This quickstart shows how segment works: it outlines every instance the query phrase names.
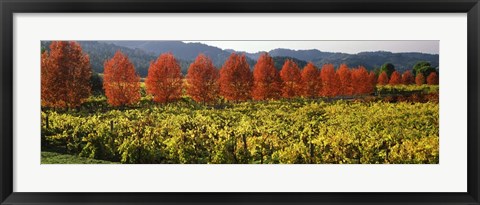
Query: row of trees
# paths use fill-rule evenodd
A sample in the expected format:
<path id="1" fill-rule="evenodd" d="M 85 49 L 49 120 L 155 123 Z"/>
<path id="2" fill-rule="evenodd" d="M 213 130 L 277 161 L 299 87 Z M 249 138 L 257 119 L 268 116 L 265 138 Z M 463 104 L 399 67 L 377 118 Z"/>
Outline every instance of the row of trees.
<path id="1" fill-rule="evenodd" d="M 154 102 L 165 103 L 175 101 L 181 97 L 184 90 L 195 101 L 205 103 L 215 102 L 220 96 L 230 101 L 265 100 L 284 98 L 307 97 L 307 98 L 345 96 L 369 94 L 373 92 L 377 83 L 377 78 L 374 72 L 369 72 L 364 67 L 350 68 L 343 64 L 336 70 L 332 64 L 324 64 L 320 70 L 310 62 L 301 70 L 296 63 L 291 60 L 286 60 L 280 72 L 275 68 L 273 59 L 266 53 L 260 56 L 252 72 L 244 55 L 232 54 L 219 71 L 215 68 L 211 60 L 201 53 L 190 66 L 184 82 L 180 66 L 174 56 L 168 52 L 160 55 L 155 61 L 151 62 L 145 82 L 147 93 L 152 94 Z M 50 44 L 50 52 L 44 51 L 42 55 L 42 97 L 42 106 L 53 107 L 78 107 L 90 94 L 91 87 L 90 78 L 92 73 L 88 55 L 84 54 L 79 44 L 75 42 L 58 41 Z M 115 106 L 121 106 L 134 104 L 140 100 L 140 79 L 128 57 L 118 50 L 113 57 L 104 62 L 104 72 L 103 87 L 109 104 Z M 389 76 L 384 70 L 378 78 L 378 85 L 414 84 L 413 75 L 408 71 L 401 75 L 395 71 Z M 427 79 L 428 84 L 438 84 L 438 76 L 432 73 Z M 416 77 L 415 82 L 422 85 L 425 81 L 423 76 L 420 72 Z"/>
<path id="2" fill-rule="evenodd" d="M 436 72 L 431 72 L 428 76 L 426 80 L 426 82 L 423 73 L 419 73 L 415 76 L 409 71 L 407 71 L 402 74 L 396 71 L 394 71 L 389 78 L 387 73 L 383 72 L 379 75 L 378 80 L 378 84 L 381 85 L 398 85 L 402 84 L 407 85 L 413 84 L 420 85 L 425 84 L 425 82 L 429 85 L 438 85 L 439 81 L 439 80 L 438 76 Z"/>
<path id="3" fill-rule="evenodd" d="M 373 72 L 369 72 L 363 67 L 351 69 L 343 64 L 336 72 L 332 64 L 326 64 L 320 70 L 311 63 L 301 70 L 294 61 L 287 60 L 280 71 L 275 68 L 273 58 L 266 53 L 260 56 L 252 72 L 244 55 L 232 54 L 219 71 L 216 69 L 210 59 L 201 53 L 190 66 L 184 83 L 180 68 L 174 56 L 168 52 L 160 55 L 156 60 L 151 63 L 145 83 L 147 92 L 152 95 L 155 102 L 166 103 L 174 101 L 180 98 L 184 89 L 189 96 L 197 102 L 208 103 L 213 103 L 221 96 L 229 101 L 266 100 L 285 98 L 305 97 L 310 98 L 321 96 L 329 97 L 368 94 L 374 91 L 376 77 Z M 104 87 L 109 104 L 116 106 L 133 104 L 140 99 L 139 90 L 139 79 L 132 64 L 125 55 L 118 51 L 113 58 L 105 62 Z"/>

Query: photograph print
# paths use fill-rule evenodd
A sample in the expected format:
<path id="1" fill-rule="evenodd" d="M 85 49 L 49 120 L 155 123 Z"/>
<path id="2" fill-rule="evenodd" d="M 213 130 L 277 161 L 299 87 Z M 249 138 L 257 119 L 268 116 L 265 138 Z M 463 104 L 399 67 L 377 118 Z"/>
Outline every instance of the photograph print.
<path id="1" fill-rule="evenodd" d="M 95 41 L 65 41 L 47 40 L 41 42 L 41 164 L 439 164 L 439 41 L 254 41 L 165 41 L 161 40 Z"/>

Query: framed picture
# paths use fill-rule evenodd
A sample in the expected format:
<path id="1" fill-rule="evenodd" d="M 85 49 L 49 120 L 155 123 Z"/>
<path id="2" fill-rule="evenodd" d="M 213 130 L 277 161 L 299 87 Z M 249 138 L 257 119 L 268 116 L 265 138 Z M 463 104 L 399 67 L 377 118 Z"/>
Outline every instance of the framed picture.
<path id="1" fill-rule="evenodd" d="M 1 116 L 0 204 L 116 204 L 120 203 L 191 204 L 272 204 L 355 203 L 454 204 L 479 204 L 478 78 L 479 40 L 479 6 L 477 0 L 457 1 L 450 0 L 418 1 L 269 1 L 148 1 L 138 2 L 126 0 L 76 2 L 39 0 L 35 1 L 1 1 Z"/>

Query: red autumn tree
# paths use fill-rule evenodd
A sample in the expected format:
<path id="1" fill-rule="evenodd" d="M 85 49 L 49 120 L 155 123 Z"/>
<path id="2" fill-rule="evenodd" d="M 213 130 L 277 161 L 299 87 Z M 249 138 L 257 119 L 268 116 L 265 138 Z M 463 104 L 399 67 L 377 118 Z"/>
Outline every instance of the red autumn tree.
<path id="1" fill-rule="evenodd" d="M 281 88 L 282 82 L 279 73 L 275 67 L 274 68 L 274 63 L 273 58 L 268 55 L 268 53 L 263 53 L 259 58 L 254 68 L 253 74 L 254 82 L 252 93 L 253 99 L 257 100 L 278 99 L 281 95 Z"/>
<path id="2" fill-rule="evenodd" d="M 77 42 L 71 41 L 53 41 L 50 45 L 50 52 L 44 51 L 41 56 L 41 106 L 65 108 L 71 108 L 79 106 L 89 97 L 91 90 L 90 78 L 92 72 L 88 55 L 84 54 L 81 47 Z"/>
<path id="3" fill-rule="evenodd" d="M 282 96 L 286 98 L 291 98 L 295 97 L 300 96 L 302 91 L 301 88 L 301 73 L 299 68 L 297 64 L 292 60 L 288 59 L 289 60 L 286 60 L 280 72 L 280 76 L 283 81 Z"/>
<path id="4" fill-rule="evenodd" d="M 417 85 L 423 85 L 425 82 L 425 78 L 422 73 L 418 73 L 415 79 L 416 86 Z"/>
<path id="5" fill-rule="evenodd" d="M 230 101 L 245 101 L 251 98 L 251 92 L 253 84 L 253 76 L 246 59 L 245 55 L 240 55 L 232 53 L 229 58 L 225 63 L 220 71 L 219 86 L 220 84 L 220 94 L 226 99 Z"/>
<path id="6" fill-rule="evenodd" d="M 318 68 L 312 63 L 310 61 L 303 69 L 301 73 L 301 76 L 302 96 L 309 98 L 313 98 L 318 96 L 319 91 L 320 87 L 319 72 Z"/>
<path id="7" fill-rule="evenodd" d="M 322 88 L 320 94 L 321 96 L 330 97 L 334 97 L 338 95 L 340 86 L 339 77 L 336 73 L 333 65 L 331 64 L 324 64 L 322 67 L 320 77 L 321 75 Z"/>
<path id="8" fill-rule="evenodd" d="M 173 54 L 169 53 L 164 53 L 159 56 L 155 61 L 151 62 L 148 73 L 145 83 L 147 91 L 149 94 L 153 95 L 155 102 L 162 103 L 166 103 L 174 101 L 180 98 L 182 94 L 182 89 L 183 83 L 182 78 L 181 69 L 178 63 Z"/>
<path id="9" fill-rule="evenodd" d="M 369 92 L 364 93 L 366 94 L 370 94 L 374 92 L 376 87 L 377 81 L 376 83 L 377 79 L 375 73 L 376 72 L 371 71 L 370 73 L 369 71 L 368 78 L 368 82 L 369 84 L 367 90 Z M 366 70 L 368 72 L 366 68 L 362 66 L 363 67 L 359 67 L 362 69 L 362 68 Z"/>
<path id="10" fill-rule="evenodd" d="M 438 85 L 439 83 L 439 81 L 438 76 L 436 72 L 431 72 L 427 78 L 427 84 L 430 85 Z"/>
<path id="11" fill-rule="evenodd" d="M 55 104 L 59 101 L 52 99 L 56 99 L 57 95 L 59 95 L 59 89 L 55 90 L 55 88 L 63 89 L 65 87 L 55 86 L 55 84 L 60 83 L 54 81 L 54 75 L 52 75 L 56 72 L 52 72 L 53 68 L 50 65 L 50 60 L 48 51 L 44 51 L 41 55 L 41 104 L 42 106 L 53 107 L 60 107 L 62 106 L 58 105 Z"/>
<path id="12" fill-rule="evenodd" d="M 398 85 L 402 83 L 402 78 L 399 72 L 395 71 L 392 74 L 390 79 L 389 82 L 390 85 Z"/>
<path id="13" fill-rule="evenodd" d="M 402 83 L 406 85 L 409 85 L 415 83 L 415 79 L 413 75 L 410 71 L 407 71 L 403 73 L 402 76 Z"/>
<path id="14" fill-rule="evenodd" d="M 363 94 L 368 94 L 373 92 L 375 84 L 372 83 L 371 77 L 369 73 L 365 67 L 361 66 L 357 68 L 352 70 L 352 81 L 353 87 L 354 89 L 352 94 L 360 95 Z"/>
<path id="15" fill-rule="evenodd" d="M 376 72 L 371 71 L 369 74 L 369 78 L 371 83 L 373 87 L 374 89 L 375 87 L 375 86 L 377 83 L 377 77 L 375 73 Z"/>
<path id="16" fill-rule="evenodd" d="M 351 71 L 346 64 L 341 64 L 338 70 L 337 69 L 337 74 L 339 77 L 340 84 L 339 95 L 348 96 L 353 94 L 353 92 L 352 75 Z"/>
<path id="17" fill-rule="evenodd" d="M 378 82 L 376 82 L 380 85 L 387 85 L 389 82 L 389 80 L 386 72 L 382 72 L 379 76 L 378 78 Z"/>
<path id="18" fill-rule="evenodd" d="M 105 61 L 104 66 L 104 76 L 103 85 L 107 99 L 108 103 L 113 106 L 120 106 L 131 105 L 137 103 L 140 99 L 140 78 L 135 71 L 134 65 L 130 61 L 127 56 L 122 53 L 121 51 L 117 51 L 114 56 L 110 59 Z"/>
<path id="19" fill-rule="evenodd" d="M 186 77 L 187 83 L 187 94 L 191 97 L 197 102 L 210 103 L 214 102 L 218 98 L 219 88 L 218 84 L 219 72 L 214 66 L 212 62 L 209 58 L 202 54 L 200 54 L 190 66 Z"/>

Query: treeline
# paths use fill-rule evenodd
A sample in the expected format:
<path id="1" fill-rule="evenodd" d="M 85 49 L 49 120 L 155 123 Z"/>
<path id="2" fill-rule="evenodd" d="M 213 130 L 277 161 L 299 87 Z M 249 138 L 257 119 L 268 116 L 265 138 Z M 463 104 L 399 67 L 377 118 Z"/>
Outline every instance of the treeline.
<path id="1" fill-rule="evenodd" d="M 252 72 L 245 56 L 232 53 L 219 71 L 208 57 L 202 54 L 198 55 L 194 62 L 190 65 L 186 76 L 182 76 L 180 64 L 171 53 L 163 53 L 155 60 L 151 62 L 145 82 L 147 93 L 153 96 L 154 101 L 160 103 L 166 103 L 175 101 L 182 97 L 184 91 L 195 101 L 208 104 L 216 102 L 220 97 L 229 101 L 238 102 L 252 99 L 261 101 L 274 99 L 303 97 L 308 98 L 346 96 L 364 95 L 373 93 L 376 85 L 420 84 L 438 84 L 438 76 L 436 72 L 431 70 L 428 65 L 415 66 L 413 75 L 409 70 L 401 74 L 386 64 L 378 77 L 374 72 L 368 72 L 366 68 L 362 66 L 351 68 L 342 63 L 336 71 L 332 64 L 324 64 L 320 70 L 312 63 L 308 63 L 302 70 L 293 60 L 286 60 L 280 71 L 276 70 L 272 57 L 265 53 L 260 56 Z M 89 56 L 83 53 L 80 45 L 73 41 L 55 41 L 50 44 L 50 50 L 41 52 L 41 90 L 42 106 L 51 107 L 66 107 L 71 108 L 79 106 L 90 96 L 92 85 L 90 81 L 92 73 Z M 127 106 L 137 103 L 141 97 L 140 91 L 141 87 L 140 78 L 131 61 L 122 52 L 117 51 L 113 57 L 104 62 L 103 88 L 109 104 L 113 106 Z"/>

